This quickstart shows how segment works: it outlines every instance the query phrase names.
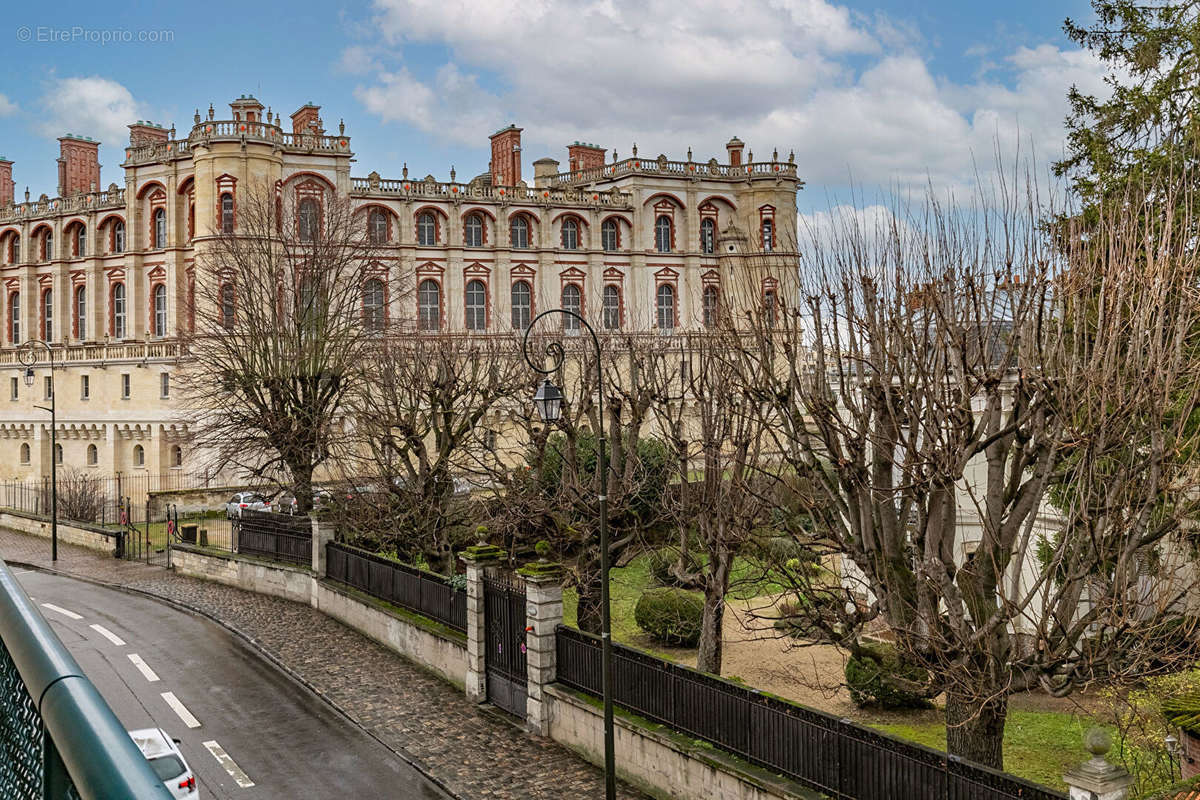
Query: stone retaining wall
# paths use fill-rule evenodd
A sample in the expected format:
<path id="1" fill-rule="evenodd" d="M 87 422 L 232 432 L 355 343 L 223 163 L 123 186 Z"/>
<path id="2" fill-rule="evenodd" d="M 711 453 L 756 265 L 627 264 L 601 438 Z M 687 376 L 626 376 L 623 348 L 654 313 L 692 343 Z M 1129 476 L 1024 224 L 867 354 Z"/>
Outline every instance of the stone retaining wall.
<path id="1" fill-rule="evenodd" d="M 116 547 L 116 535 L 101 528 L 66 522 L 60 519 L 57 527 L 59 541 L 84 547 L 111 555 Z M 47 517 L 8 510 L 0 511 L 0 526 L 18 532 L 50 539 L 52 532 L 51 520 Z"/>

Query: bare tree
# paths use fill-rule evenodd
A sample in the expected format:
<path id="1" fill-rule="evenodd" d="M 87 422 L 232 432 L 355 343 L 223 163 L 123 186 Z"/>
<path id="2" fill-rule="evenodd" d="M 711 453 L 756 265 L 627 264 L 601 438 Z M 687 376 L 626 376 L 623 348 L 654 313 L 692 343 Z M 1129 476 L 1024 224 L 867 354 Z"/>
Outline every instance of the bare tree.
<path id="1" fill-rule="evenodd" d="M 192 302 L 193 327 L 187 339 L 188 355 L 195 364 L 181 382 L 195 419 L 195 443 L 214 460 L 217 468 L 231 467 L 260 481 L 292 485 L 301 512 L 311 509 L 313 472 L 343 451 L 348 439 L 342 413 L 355 376 L 373 338 L 364 321 L 363 283 L 377 271 L 377 251 L 367 238 L 365 222 L 354 213 L 349 200 L 330 191 L 294 202 L 277 187 L 252 185 L 239 190 L 236 224 L 212 234 L 199 245 Z"/>
<path id="2" fill-rule="evenodd" d="M 811 630 L 851 648 L 867 625 L 887 625 L 904 657 L 928 668 L 934 691 L 944 692 L 949 752 L 999 768 L 1009 695 L 1037 685 L 1056 694 L 1161 669 L 1194 652 L 1192 635 L 1180 618 L 1192 580 L 1180 556 L 1183 521 L 1194 517 L 1197 380 L 1200 376 L 1195 257 L 1187 220 L 1171 222 L 1193 206 L 1174 196 L 1147 198 L 1135 189 L 1096 222 L 1067 221 L 1049 238 L 1042 220 L 1056 216 L 1032 195 L 1000 187 L 993 201 L 957 208 L 931 202 L 918 213 L 884 218 L 873 227 L 849 216 L 812 235 L 798 269 L 780 270 L 780 307 L 754 311 L 740 323 L 757 334 L 740 349 L 743 382 L 756 391 L 779 466 L 772 473 L 809 476 L 816 532 L 797 529 L 795 536 L 843 570 L 841 588 L 815 583 L 804 570 L 790 571 L 797 593 L 810 598 Z"/>

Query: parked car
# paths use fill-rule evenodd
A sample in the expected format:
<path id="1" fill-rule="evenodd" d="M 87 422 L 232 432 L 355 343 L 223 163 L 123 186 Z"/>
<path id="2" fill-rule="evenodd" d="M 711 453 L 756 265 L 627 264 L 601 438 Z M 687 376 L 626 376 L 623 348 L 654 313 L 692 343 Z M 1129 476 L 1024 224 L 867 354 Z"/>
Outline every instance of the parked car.
<path id="1" fill-rule="evenodd" d="M 226 503 L 227 518 L 232 519 L 240 518 L 244 510 L 259 511 L 271 511 L 271 503 L 266 497 L 256 492 L 238 492 Z"/>
<path id="2" fill-rule="evenodd" d="M 276 506 L 281 513 L 298 514 L 298 505 L 294 492 L 287 492 L 279 497 Z M 314 489 L 312 498 L 313 502 L 313 510 L 321 510 L 329 506 L 333 501 L 333 494 L 325 489 Z"/>
<path id="3" fill-rule="evenodd" d="M 151 728 L 127 732 L 146 758 L 157 776 L 168 789 L 176 800 L 198 800 L 199 794 L 195 777 L 179 748 L 180 741 L 169 737 L 161 728 Z"/>

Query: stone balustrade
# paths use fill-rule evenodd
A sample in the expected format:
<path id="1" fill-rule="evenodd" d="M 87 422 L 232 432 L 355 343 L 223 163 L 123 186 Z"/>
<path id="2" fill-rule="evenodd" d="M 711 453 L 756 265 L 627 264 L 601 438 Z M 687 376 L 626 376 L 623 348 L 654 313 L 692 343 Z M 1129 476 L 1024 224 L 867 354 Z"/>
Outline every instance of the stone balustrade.
<path id="1" fill-rule="evenodd" d="M 792 161 L 780 161 L 754 162 L 737 165 L 719 164 L 714 158 L 707 162 L 681 161 L 633 157 L 602 166 L 560 173 L 549 179 L 552 186 L 571 186 L 609 180 L 629 175 L 665 175 L 703 179 L 734 180 L 762 177 L 778 177 L 797 178 L 796 164 Z"/>
<path id="2" fill-rule="evenodd" d="M 243 120 L 204 120 L 194 126 L 186 139 L 174 139 L 143 146 L 126 148 L 126 159 L 122 166 L 129 167 L 190 157 L 196 145 L 226 140 L 262 142 L 278 146 L 286 150 L 308 152 L 350 153 L 350 138 L 344 135 L 297 134 L 284 132 L 279 126 L 264 122 L 254 122 Z"/>
<path id="3" fill-rule="evenodd" d="M 532 187 L 493 186 L 480 183 L 467 183 L 369 178 L 352 178 L 351 196 L 381 196 L 404 199 L 451 201 L 459 199 L 496 202 L 529 203 L 554 206 L 569 205 L 584 205 L 627 209 L 632 208 L 631 194 L 611 191 L 592 191 L 571 187 L 538 188 Z"/>
<path id="4" fill-rule="evenodd" d="M 81 194 L 69 197 L 35 201 L 0 207 L 0 224 L 17 223 L 30 219 L 34 219 L 118 208 L 123 208 L 125 204 L 125 189 L 117 189 Z"/>
<path id="5" fill-rule="evenodd" d="M 185 350 L 178 341 L 151 340 L 113 343 L 70 343 L 53 345 L 55 365 L 82 362 L 103 362 L 121 360 L 174 359 L 186 354 Z M 0 366 L 19 364 L 18 349 L 9 347 L 0 349 Z"/>

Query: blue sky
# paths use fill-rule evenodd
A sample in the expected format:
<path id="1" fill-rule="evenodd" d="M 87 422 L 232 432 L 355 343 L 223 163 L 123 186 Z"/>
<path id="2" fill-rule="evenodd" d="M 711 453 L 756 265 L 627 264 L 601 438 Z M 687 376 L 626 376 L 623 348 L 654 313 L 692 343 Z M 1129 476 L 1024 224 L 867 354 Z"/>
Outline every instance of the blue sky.
<path id="1" fill-rule="evenodd" d="M 808 185 L 800 200 L 805 211 L 855 199 L 860 206 L 890 188 L 967 186 L 994 151 L 1031 153 L 1042 164 L 1061 152 L 1065 91 L 1073 83 L 1098 91 L 1103 66 L 1068 42 L 1061 30 L 1063 18 L 1092 19 L 1087 1 L 994 3 L 900 0 L 765 0 L 751 3 L 596 0 L 382 0 L 351 4 L 297 0 L 287 4 L 212 2 L 198 15 L 194 4 L 71 2 L 10 10 L 0 28 L 5 70 L 0 89 L 0 154 L 14 160 L 18 196 L 56 192 L 57 136 L 69 131 L 102 139 L 103 183 L 123 183 L 121 161 L 128 123 L 143 117 L 187 132 L 195 109 L 215 104 L 218 118 L 227 117 L 229 100 L 250 92 L 286 117 L 306 100 L 321 104 L 327 129 L 344 117 L 358 160 L 354 173 L 397 176 L 406 161 L 412 174 L 447 178 L 452 164 L 462 180 L 487 169 L 487 134 L 513 121 L 524 128 L 525 172 L 542 155 L 565 160 L 565 145 L 574 139 L 596 142 L 627 156 L 635 140 L 641 153 L 683 158 L 690 145 L 698 160 L 723 154 L 722 143 L 736 133 L 761 158 L 793 149 Z"/>

